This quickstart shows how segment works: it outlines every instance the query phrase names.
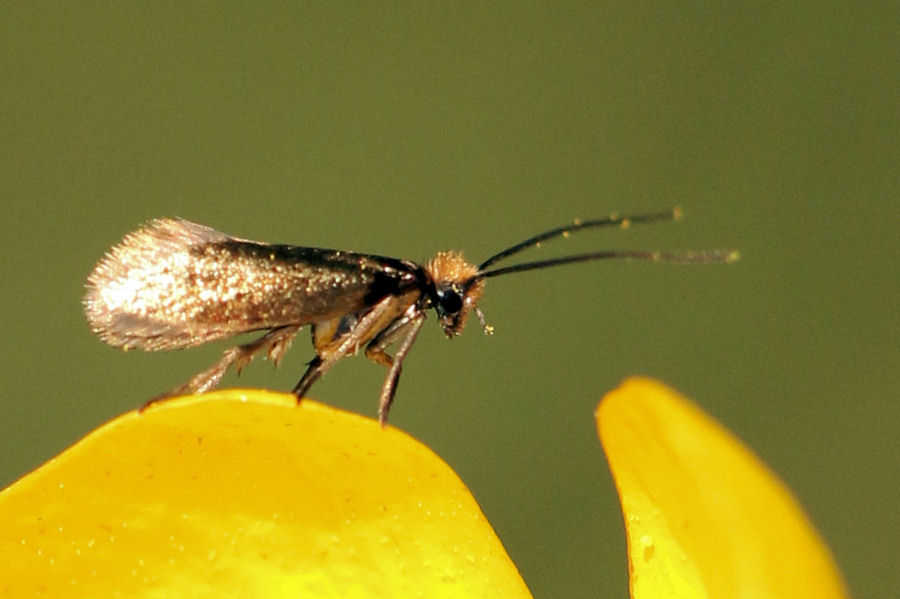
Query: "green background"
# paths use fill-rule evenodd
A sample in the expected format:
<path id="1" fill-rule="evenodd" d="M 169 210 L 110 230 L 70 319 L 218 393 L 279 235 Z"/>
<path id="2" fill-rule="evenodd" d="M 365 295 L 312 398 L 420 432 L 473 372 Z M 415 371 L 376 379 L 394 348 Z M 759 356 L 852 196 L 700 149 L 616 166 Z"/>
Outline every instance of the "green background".
<path id="1" fill-rule="evenodd" d="M 654 375 L 692 397 L 750 444 L 794 490 L 829 543 L 856 597 L 888 596 L 900 586 L 898 506 L 898 207 L 900 19 L 896 4 L 750 3 L 746 6 L 495 3 L 480 5 L 117 3 L 4 3 L 0 9 L 0 180 L 4 323 L 0 383 L 0 483 L 10 483 L 107 420 L 214 362 L 226 344 L 167 354 L 122 353 L 104 345 L 88 331 L 80 310 L 84 279 L 106 249 L 150 217 L 179 215 L 245 238 L 362 251 L 424 261 L 440 249 L 460 249 L 476 261 L 529 235 L 579 217 L 684 207 L 685 222 L 586 234 L 537 249 L 529 258 L 605 248 L 739 248 L 744 258 L 734 266 L 678 267 L 613 262 L 574 266 L 490 280 L 481 306 L 497 333 L 488 339 L 473 325 L 463 337 L 447 343 L 431 316 L 407 362 L 391 420 L 442 454 L 469 485 L 536 597 L 626 596 L 627 580 L 623 524 L 591 416 L 600 396 L 630 374 Z M 359 358 L 342 362 L 312 389 L 314 398 L 372 416 L 384 369 Z M 290 389 L 312 353 L 303 333 L 277 373 L 258 361 L 223 384 Z"/>

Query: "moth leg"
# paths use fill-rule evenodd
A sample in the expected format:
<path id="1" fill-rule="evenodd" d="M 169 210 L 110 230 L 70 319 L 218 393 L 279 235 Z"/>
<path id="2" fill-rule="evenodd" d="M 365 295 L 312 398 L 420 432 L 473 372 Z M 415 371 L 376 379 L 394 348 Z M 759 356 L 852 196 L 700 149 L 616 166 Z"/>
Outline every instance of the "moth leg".
<path id="1" fill-rule="evenodd" d="M 385 427 L 402 369 L 402 361 L 411 348 L 425 319 L 425 313 L 412 307 L 411 314 L 395 321 L 392 326 L 378 334 L 366 348 L 366 357 L 389 368 L 388 374 L 384 382 L 380 393 L 378 414 L 380 425 Z M 402 339 L 393 357 L 386 353 L 385 349 L 402 336 Z"/>
<path id="2" fill-rule="evenodd" d="M 318 354 L 309 363 L 308 368 L 291 392 L 296 396 L 298 404 L 304 396 L 305 396 L 312 384 L 318 380 L 327 369 L 322 367 L 323 362 Z"/>
<path id="3" fill-rule="evenodd" d="M 404 336 L 411 322 L 411 316 L 407 315 L 393 321 L 388 327 L 378 333 L 370 342 L 367 346 L 365 352 L 365 357 L 390 369 L 393 364 L 393 357 L 386 353 L 384 350 L 398 339 Z"/>
<path id="4" fill-rule="evenodd" d="M 292 391 L 297 396 L 298 402 L 305 396 L 311 386 L 338 361 L 344 357 L 357 352 L 360 346 L 364 345 L 382 330 L 390 326 L 391 322 L 396 319 L 398 311 L 405 308 L 407 303 L 404 298 L 396 296 L 386 296 L 380 300 L 353 325 L 348 331 L 321 347 L 317 347 L 317 355 L 311 360 L 307 369 Z"/>
<path id="5" fill-rule="evenodd" d="M 211 367 L 195 375 L 186 383 L 148 401 L 141 409 L 141 412 L 152 404 L 169 397 L 178 395 L 202 393 L 211 389 L 218 385 L 228 368 L 234 364 L 238 372 L 250 361 L 256 352 L 265 349 L 270 359 L 277 365 L 299 329 L 300 325 L 289 325 L 270 330 L 260 338 L 249 343 L 234 347 L 225 351 L 223 357 Z"/>

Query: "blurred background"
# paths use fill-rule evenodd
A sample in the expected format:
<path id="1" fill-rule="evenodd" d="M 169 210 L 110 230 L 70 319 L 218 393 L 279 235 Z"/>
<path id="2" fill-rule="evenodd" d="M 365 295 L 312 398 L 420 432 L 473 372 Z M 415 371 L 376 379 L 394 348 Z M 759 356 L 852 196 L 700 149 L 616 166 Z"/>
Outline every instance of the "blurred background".
<path id="1" fill-rule="evenodd" d="M 657 377 L 691 397 L 746 441 L 792 488 L 831 547 L 855 597 L 889 596 L 900 584 L 898 498 L 898 207 L 900 18 L 893 3 L 863 7 L 829 0 L 819 3 L 771 3 L 719 8 L 687 4 L 647 8 L 601 3 L 491 3 L 487 6 L 394 6 L 342 3 L 167 4 L 6 2 L 1 8 L 0 177 L 4 333 L 0 342 L 0 484 L 11 483 L 104 422 L 209 366 L 229 343 L 166 354 L 121 353 L 92 336 L 80 311 L 85 277 L 108 248 L 149 218 L 178 215 L 244 238 L 361 251 L 425 262 L 439 249 L 461 249 L 475 262 L 531 234 L 581 218 L 684 207 L 684 222 L 587 233 L 533 250 L 531 259 L 602 248 L 694 249 L 738 248 L 744 257 L 736 265 L 683 267 L 611 262 L 572 266 L 490 280 L 481 306 L 497 334 L 485 338 L 476 323 L 452 343 L 443 338 L 432 314 L 406 364 L 391 421 L 438 451 L 470 487 L 536 597 L 627 596 L 627 570 L 622 519 L 594 426 L 593 412 L 600 397 L 632 373 Z M 373 417 L 384 369 L 361 358 L 344 360 L 311 390 L 313 398 Z M 303 332 L 277 372 L 260 360 L 222 384 L 288 390 L 313 352 Z"/>

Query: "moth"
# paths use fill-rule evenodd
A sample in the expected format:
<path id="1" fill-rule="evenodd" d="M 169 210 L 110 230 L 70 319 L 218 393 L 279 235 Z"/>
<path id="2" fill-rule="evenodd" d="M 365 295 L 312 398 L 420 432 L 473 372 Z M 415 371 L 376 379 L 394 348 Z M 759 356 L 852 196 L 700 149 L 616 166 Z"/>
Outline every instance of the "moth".
<path id="1" fill-rule="evenodd" d="M 151 351 L 187 348 L 253 331 L 266 331 L 259 339 L 226 350 L 220 361 L 159 398 L 182 394 L 201 393 L 214 388 L 232 365 L 239 371 L 260 351 L 277 365 L 299 330 L 309 324 L 315 354 L 293 391 L 299 401 L 336 362 L 363 349 L 365 356 L 389 370 L 380 391 L 378 417 L 383 426 L 387 421 L 404 360 L 413 345 L 429 310 L 434 310 L 444 334 L 451 339 L 462 332 L 471 312 L 475 314 L 486 334 L 492 331 L 478 305 L 487 279 L 514 273 L 600 259 L 623 259 L 691 263 L 726 263 L 737 259 L 737 252 L 719 250 L 673 253 L 627 250 L 604 250 L 503 266 L 494 265 L 545 241 L 594 228 L 679 220 L 680 209 L 660 213 L 618 216 L 574 222 L 533 236 L 496 254 L 476 266 L 455 251 L 440 252 L 426 264 L 382 256 L 327 249 L 269 244 L 233 237 L 203 225 L 176 218 L 160 218 L 131 233 L 105 255 L 88 277 L 83 305 L 89 326 L 103 341 L 118 348 Z M 387 352 L 395 344 L 393 355 Z"/>

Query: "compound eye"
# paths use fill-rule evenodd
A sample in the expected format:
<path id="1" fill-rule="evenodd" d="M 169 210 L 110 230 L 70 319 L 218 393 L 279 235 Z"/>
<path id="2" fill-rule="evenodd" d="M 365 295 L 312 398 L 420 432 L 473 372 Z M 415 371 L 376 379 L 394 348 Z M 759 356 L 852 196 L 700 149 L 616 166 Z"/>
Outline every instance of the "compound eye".
<path id="1" fill-rule="evenodd" d="M 457 314 L 461 309 L 463 304 L 462 297 L 453 289 L 444 289 L 438 291 L 437 295 L 440 306 L 446 314 Z"/>

